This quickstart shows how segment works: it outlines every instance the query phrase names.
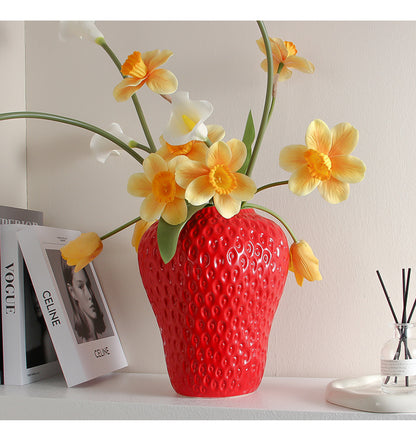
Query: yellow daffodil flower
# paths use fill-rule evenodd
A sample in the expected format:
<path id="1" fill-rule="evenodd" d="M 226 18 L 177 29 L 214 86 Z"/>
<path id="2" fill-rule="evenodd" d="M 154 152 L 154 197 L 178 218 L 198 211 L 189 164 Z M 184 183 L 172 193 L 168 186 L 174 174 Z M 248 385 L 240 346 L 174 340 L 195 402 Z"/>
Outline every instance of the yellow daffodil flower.
<path id="1" fill-rule="evenodd" d="M 162 217 L 168 224 L 175 225 L 182 223 L 186 218 L 187 212 L 187 208 L 185 200 L 185 190 L 178 185 L 175 180 L 175 172 L 176 166 L 184 157 L 180 156 L 175 158 L 168 162 L 158 155 L 153 153 L 146 158 L 143 163 L 144 173 L 136 173 L 130 176 L 127 187 L 128 192 L 134 196 L 145 197 L 141 205 L 140 211 L 140 215 L 146 222 L 152 222 Z"/>
<path id="2" fill-rule="evenodd" d="M 61 248 L 61 254 L 63 259 L 66 260 L 68 265 L 75 266 L 75 273 L 82 269 L 100 254 L 103 248 L 102 242 L 99 236 L 93 232 L 83 233 L 78 237 Z"/>
<path id="3" fill-rule="evenodd" d="M 354 150 L 358 142 L 358 132 L 350 123 L 340 123 L 331 129 L 321 120 L 314 120 L 308 127 L 306 134 L 306 145 L 291 145 L 282 149 L 279 160 L 281 168 L 293 173 L 289 180 L 289 190 L 298 195 L 307 195 L 317 187 L 324 199 L 330 203 L 335 204 L 347 199 L 349 194 L 349 183 L 358 183 L 364 178 L 366 167 L 363 161 L 349 154 Z"/>
<path id="4" fill-rule="evenodd" d="M 280 72 L 278 78 L 279 81 L 283 81 L 289 79 L 293 73 L 289 68 L 296 69 L 305 73 L 313 73 L 315 69 L 313 64 L 304 58 L 297 56 L 297 51 L 296 47 L 292 42 L 284 41 L 279 38 L 273 38 L 269 38 L 271 46 L 273 59 L 273 66 L 274 74 L 276 74 L 280 64 L 283 64 Z M 266 51 L 263 37 L 257 41 L 257 44 L 261 51 L 266 55 Z M 267 58 L 261 62 L 261 66 L 267 73 Z"/>
<path id="5" fill-rule="evenodd" d="M 121 73 L 126 77 L 114 88 L 113 95 L 117 101 L 124 101 L 129 98 L 146 83 L 149 88 L 156 93 L 164 95 L 173 93 L 177 90 L 178 82 L 175 76 L 172 72 L 165 69 L 155 69 L 165 63 L 173 53 L 168 50 L 158 50 L 160 49 L 142 53 L 136 51 L 129 56 L 121 68 Z"/>
<path id="6" fill-rule="evenodd" d="M 315 256 L 311 248 L 308 243 L 303 240 L 292 244 L 290 248 L 290 261 L 289 270 L 293 272 L 295 275 L 296 280 L 299 286 L 302 286 L 303 280 L 304 278 L 310 281 L 316 281 L 323 280 L 319 270 L 319 260 Z"/>
<path id="7" fill-rule="evenodd" d="M 156 153 L 158 154 L 167 161 L 179 155 L 184 155 L 193 160 L 203 162 L 207 154 L 208 148 L 205 142 L 194 140 L 183 145 L 175 146 L 168 144 L 164 139 L 162 135 L 160 138 L 161 148 Z M 225 132 L 222 126 L 216 125 L 207 125 L 208 135 L 208 139 L 213 143 L 221 140 L 225 137 Z"/>
<path id="8" fill-rule="evenodd" d="M 140 244 L 141 239 L 144 234 L 154 222 L 148 222 L 144 220 L 139 220 L 135 225 L 131 243 L 134 248 L 135 248 L 136 252 L 138 252 L 139 242 Z"/>
<path id="9" fill-rule="evenodd" d="M 103 35 L 98 29 L 93 21 L 60 21 L 60 25 L 59 37 L 61 41 L 66 41 L 71 38 L 76 38 L 89 40 L 95 42 L 99 39 L 104 39 Z"/>
<path id="10" fill-rule="evenodd" d="M 213 106 L 207 101 L 190 101 L 188 92 L 177 92 L 172 97 L 172 110 L 168 124 L 162 136 L 166 142 L 173 146 L 179 146 L 195 140 L 206 141 L 208 134 L 208 130 L 204 122 L 213 112 Z"/>
<path id="11" fill-rule="evenodd" d="M 190 160 L 186 158 L 178 164 L 176 172 L 176 179 L 179 185 L 186 189 L 185 194 L 185 198 L 193 205 L 201 205 L 209 201 L 213 197 L 215 206 L 220 214 L 226 218 L 230 218 L 239 212 L 241 207 L 241 201 L 246 201 L 252 198 L 256 192 L 256 188 L 255 184 L 251 178 L 243 174 L 237 172 L 243 164 L 245 160 L 247 152 L 244 143 L 236 139 L 232 139 L 226 143 L 220 141 L 212 145 L 208 151 L 204 163 Z"/>

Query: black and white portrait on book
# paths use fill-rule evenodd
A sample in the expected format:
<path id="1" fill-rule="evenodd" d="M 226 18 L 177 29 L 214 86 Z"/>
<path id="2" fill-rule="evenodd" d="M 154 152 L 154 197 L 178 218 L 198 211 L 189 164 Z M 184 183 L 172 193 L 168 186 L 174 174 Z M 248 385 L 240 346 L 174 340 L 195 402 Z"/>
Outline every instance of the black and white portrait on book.
<path id="1" fill-rule="evenodd" d="M 56 354 L 67 384 L 70 387 L 127 366 L 127 362 L 109 309 L 93 263 L 89 264 L 76 274 L 74 267 L 70 267 L 62 261 L 60 249 L 70 240 L 74 239 L 80 235 L 78 231 L 41 226 L 26 226 L 16 233 L 19 245 L 26 263 L 39 304 L 55 349 Z"/>
<path id="2" fill-rule="evenodd" d="M 80 344 L 108 337 L 114 335 L 110 324 L 102 301 L 100 297 L 95 278 L 90 265 L 75 273 L 75 266 L 70 266 L 62 258 L 59 250 L 51 249 L 46 249 L 46 253 L 52 269 L 53 273 L 76 339 L 77 343 Z"/>

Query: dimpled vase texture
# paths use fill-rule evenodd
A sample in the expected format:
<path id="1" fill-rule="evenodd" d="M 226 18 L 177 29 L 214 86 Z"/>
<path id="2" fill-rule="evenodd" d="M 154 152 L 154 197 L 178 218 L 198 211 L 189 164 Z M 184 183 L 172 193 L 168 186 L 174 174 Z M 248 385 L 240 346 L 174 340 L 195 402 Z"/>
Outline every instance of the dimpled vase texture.
<path id="1" fill-rule="evenodd" d="M 230 219 L 223 218 L 214 207 L 207 207 L 197 212 L 184 227 L 180 233 L 177 250 L 172 260 L 166 265 L 161 258 L 157 244 L 157 223 L 153 224 L 144 235 L 140 243 L 138 253 L 139 268 L 144 286 L 158 323 L 163 341 L 167 368 L 171 383 L 176 392 L 182 395 L 200 397 L 225 397 L 251 393 L 257 389 L 263 376 L 267 353 L 269 333 L 278 304 L 282 295 L 288 271 L 289 251 L 287 240 L 281 228 L 274 222 L 257 214 L 252 209 L 245 209 Z"/>

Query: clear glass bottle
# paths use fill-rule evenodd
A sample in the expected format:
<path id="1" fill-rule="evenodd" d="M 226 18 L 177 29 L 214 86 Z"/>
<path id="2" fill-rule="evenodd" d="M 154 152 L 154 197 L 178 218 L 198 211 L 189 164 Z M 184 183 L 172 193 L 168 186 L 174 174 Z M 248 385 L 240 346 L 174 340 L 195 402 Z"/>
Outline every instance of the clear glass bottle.
<path id="1" fill-rule="evenodd" d="M 398 323 L 394 325 L 394 337 L 387 341 L 382 348 L 381 353 L 381 387 L 383 392 L 388 393 L 399 393 L 416 391 L 416 330 L 415 323 Z"/>

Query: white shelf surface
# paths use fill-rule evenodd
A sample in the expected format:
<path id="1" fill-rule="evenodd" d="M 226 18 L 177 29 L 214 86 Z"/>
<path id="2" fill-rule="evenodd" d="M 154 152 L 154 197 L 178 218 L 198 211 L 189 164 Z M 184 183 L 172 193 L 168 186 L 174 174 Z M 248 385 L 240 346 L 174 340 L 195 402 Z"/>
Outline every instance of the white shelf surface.
<path id="1" fill-rule="evenodd" d="M 61 375 L 24 386 L 0 386 L 0 419 L 149 419 L 188 419 L 199 420 L 210 419 L 223 420 L 234 419 L 265 420 L 282 419 L 286 420 L 321 419 L 337 420 L 358 419 L 416 419 L 416 414 L 385 414 L 369 413 L 345 408 L 326 402 L 325 397 L 326 386 L 333 379 L 323 378 L 297 378 L 265 377 L 257 391 L 248 395 L 226 398 L 194 398 L 177 395 L 171 386 L 167 375 L 128 373 L 121 372 L 108 375 L 71 388 L 67 387 Z"/>

